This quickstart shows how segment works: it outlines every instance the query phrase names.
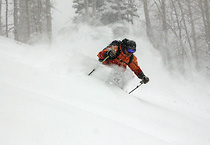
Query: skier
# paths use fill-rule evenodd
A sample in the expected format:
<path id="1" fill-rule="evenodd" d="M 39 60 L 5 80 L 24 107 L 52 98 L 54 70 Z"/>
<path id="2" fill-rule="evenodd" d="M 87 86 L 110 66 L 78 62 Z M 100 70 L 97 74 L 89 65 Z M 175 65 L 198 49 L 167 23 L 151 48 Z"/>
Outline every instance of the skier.
<path id="1" fill-rule="evenodd" d="M 100 62 L 103 62 L 104 65 L 109 65 L 113 64 L 126 68 L 126 66 L 130 66 L 129 67 L 135 74 L 138 78 L 142 80 L 144 84 L 148 83 L 149 82 L 149 78 L 146 76 L 145 75 L 139 66 L 137 60 L 136 56 L 133 54 L 136 50 L 136 45 L 135 41 L 131 40 L 125 38 L 121 41 L 114 40 L 113 42 L 108 45 L 108 46 L 98 53 L 98 57 Z M 106 61 L 103 61 L 104 60 Z"/>

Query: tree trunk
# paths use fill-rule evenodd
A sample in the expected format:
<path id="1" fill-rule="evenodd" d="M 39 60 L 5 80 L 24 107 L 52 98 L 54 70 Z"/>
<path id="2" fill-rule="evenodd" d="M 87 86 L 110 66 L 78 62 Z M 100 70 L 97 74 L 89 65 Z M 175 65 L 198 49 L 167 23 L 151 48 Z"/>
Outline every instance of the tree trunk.
<path id="1" fill-rule="evenodd" d="M 149 14 L 148 5 L 148 1 L 147 0 L 143 0 L 144 10 L 145 17 L 146 23 L 146 29 L 147 35 L 150 41 L 151 41 L 152 37 L 152 31 L 150 18 Z"/>
<path id="2" fill-rule="evenodd" d="M 182 18 L 182 20 L 186 36 L 188 44 L 190 48 L 190 53 L 189 53 L 192 58 L 193 56 L 193 50 L 191 40 L 191 38 L 189 34 L 188 28 L 186 23 L 185 14 L 183 11 L 183 9 L 182 5 L 178 0 L 178 3 L 180 10 Z M 189 65 L 190 66 L 191 66 L 189 54 L 188 56 L 187 53 L 184 49 L 184 54 Z"/>
<path id="3" fill-rule="evenodd" d="M 51 4 L 50 0 L 46 0 L 46 9 L 47 13 L 46 17 L 47 21 L 47 27 L 46 25 L 47 29 L 47 34 L 50 41 L 51 41 L 52 37 L 52 24 L 51 9 Z"/>
<path id="4" fill-rule="evenodd" d="M 161 6 L 162 14 L 162 28 L 164 35 L 164 40 L 167 45 L 167 43 L 168 39 L 167 41 L 168 36 L 167 38 L 168 32 L 166 31 L 168 31 L 167 27 L 166 14 L 166 7 L 165 0 L 162 0 Z"/>
<path id="5" fill-rule="evenodd" d="M 5 26 L 6 30 L 6 36 L 7 38 L 9 34 L 8 30 L 9 32 L 8 27 L 8 0 L 5 0 L 6 4 L 6 28 Z"/>
<path id="6" fill-rule="evenodd" d="M 184 28 L 186 35 L 186 36 L 190 49 L 191 53 L 190 51 L 191 55 L 193 55 L 193 51 L 191 42 L 189 34 L 188 29 L 185 18 L 185 13 L 183 12 L 183 8 L 180 2 L 178 0 L 178 3 L 180 10 L 182 18 L 182 20 Z"/>
<path id="7" fill-rule="evenodd" d="M 31 32 L 31 27 L 30 20 L 30 16 L 29 3 L 30 3 L 29 0 L 27 0 L 26 3 L 26 16 L 27 26 L 26 30 L 27 28 L 27 40 L 30 40 Z"/>
<path id="8" fill-rule="evenodd" d="M 210 52 L 210 4 L 209 0 L 204 0 L 204 6 L 206 18 L 206 40 L 208 45 L 208 49 Z"/>
<path id="9" fill-rule="evenodd" d="M 38 34 L 42 34 L 42 1 L 40 0 L 38 2 L 38 13 L 37 11 L 38 15 L 37 13 L 38 17 L 37 21 L 39 22 L 35 22 L 39 25 L 37 26 L 38 28 L 37 34 L 38 32 Z"/>
<path id="10" fill-rule="evenodd" d="M 185 53 L 182 35 L 182 29 L 181 24 L 180 22 L 178 13 L 175 5 L 174 0 L 171 0 L 173 8 L 174 8 L 175 15 L 176 19 L 177 27 L 179 32 L 178 37 L 180 43 L 181 49 L 178 54 L 178 58 L 179 56 L 178 60 L 177 58 L 178 62 L 180 69 L 180 70 L 183 74 L 185 71 L 184 67 L 185 61 L 184 57 Z"/>
<path id="11" fill-rule="evenodd" d="M 0 35 L 2 35 L 2 23 L 1 16 L 2 4 L 2 0 L 0 0 Z"/>
<path id="12" fill-rule="evenodd" d="M 14 20 L 14 38 L 17 42 L 19 40 L 18 35 L 18 5 L 17 0 L 14 0 L 14 12 L 13 16 Z"/>
<path id="13" fill-rule="evenodd" d="M 164 53 L 164 59 L 165 57 L 164 62 L 165 64 L 170 70 L 174 67 L 171 64 L 171 56 L 168 46 L 168 30 L 167 25 L 166 10 L 166 5 L 165 0 L 162 0 L 161 3 L 161 7 L 162 23 L 162 31 L 164 31 L 159 33 L 162 33 L 163 37 L 161 43 L 163 40 L 162 49 L 164 50 L 162 50 Z"/>
<path id="14" fill-rule="evenodd" d="M 199 69 L 198 53 L 197 42 L 196 37 L 195 24 L 194 22 L 192 9 L 191 6 L 192 8 L 191 2 L 193 1 L 189 0 L 187 3 L 188 5 L 189 15 L 191 27 L 191 32 L 192 30 L 191 34 L 192 32 L 191 36 L 193 41 L 193 57 L 195 60 L 196 61 L 195 66 L 196 69 Z"/>
<path id="15" fill-rule="evenodd" d="M 93 0 L 92 3 L 92 13 L 94 20 L 96 16 L 96 0 Z"/>
<path id="16" fill-rule="evenodd" d="M 203 0 L 199 0 L 199 4 L 201 11 L 202 18 L 205 31 L 207 45 L 208 45 L 209 52 L 210 51 L 210 47 L 208 42 L 208 38 L 209 36 L 208 31 L 210 31 L 208 27 L 210 27 L 206 24 L 208 23 L 207 20 L 209 17 L 209 12 L 208 7 L 210 6 L 206 5 L 208 6 L 204 6 L 209 3 L 208 2 L 208 1 Z"/>
<path id="17" fill-rule="evenodd" d="M 89 1 L 88 0 L 84 0 L 85 4 L 85 11 L 86 13 L 85 14 L 86 22 L 89 22 Z"/>

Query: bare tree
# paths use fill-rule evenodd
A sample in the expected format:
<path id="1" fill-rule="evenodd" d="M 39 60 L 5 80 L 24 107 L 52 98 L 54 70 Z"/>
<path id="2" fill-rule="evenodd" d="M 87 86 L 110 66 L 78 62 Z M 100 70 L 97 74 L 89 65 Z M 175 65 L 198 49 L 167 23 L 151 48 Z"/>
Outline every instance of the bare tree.
<path id="1" fill-rule="evenodd" d="M 203 21 L 203 25 L 205 29 L 206 41 L 208 46 L 209 52 L 210 50 L 209 40 L 207 39 L 210 39 L 209 36 L 210 35 L 209 32 L 210 34 L 209 30 L 210 32 L 209 27 L 210 23 L 209 25 L 210 21 L 209 23 L 209 15 L 210 15 L 209 13 L 210 9 L 209 11 L 210 7 L 208 5 L 209 2 L 206 0 L 199 0 L 199 5 L 201 12 L 202 19 Z"/>
<path id="2" fill-rule="evenodd" d="M 9 14 L 8 9 L 8 0 L 5 0 L 6 4 L 6 25 L 5 23 L 6 27 L 5 25 L 6 31 L 6 36 L 7 38 L 9 34 L 8 25 L 9 25 L 8 22 L 8 12 Z"/>
<path id="3" fill-rule="evenodd" d="M 96 14 L 96 0 L 93 0 L 92 3 L 92 15 L 95 20 Z"/>
<path id="4" fill-rule="evenodd" d="M 47 31 L 47 34 L 50 41 L 51 41 L 52 37 L 52 23 L 51 8 L 51 4 L 50 0 L 46 0 L 46 16 L 47 24 L 46 25 L 47 29 L 46 27 Z"/>
<path id="5" fill-rule="evenodd" d="M 204 5 L 206 20 L 206 40 L 208 45 L 208 49 L 210 52 L 210 4 L 209 0 L 204 0 Z"/>
<path id="6" fill-rule="evenodd" d="M 191 36 L 189 37 L 192 37 L 192 44 L 193 42 L 192 46 L 193 44 L 192 48 L 193 46 L 192 50 L 193 48 L 192 52 L 192 56 L 195 60 L 196 62 L 195 66 L 198 70 L 199 69 L 198 58 L 198 46 L 196 36 L 195 24 L 193 16 L 192 7 L 192 2 L 193 4 L 192 0 L 188 0 L 190 1 L 187 1 L 187 3 L 189 14 L 189 19 L 190 23 L 189 21 L 191 28 Z"/>
<path id="7" fill-rule="evenodd" d="M 150 17 L 149 13 L 148 4 L 148 0 L 143 0 L 144 10 L 145 17 L 146 23 L 146 29 L 147 35 L 150 40 L 152 39 L 152 29 Z"/>
<path id="8" fill-rule="evenodd" d="M 86 21 L 89 22 L 89 1 L 88 0 L 84 0 L 85 4 L 85 11 L 86 13 L 85 12 Z"/>
<path id="9" fill-rule="evenodd" d="M 28 41 L 31 37 L 31 26 L 30 13 L 30 0 L 26 0 L 28 1 L 25 1 L 26 11 L 26 21 L 27 35 Z"/>
<path id="10" fill-rule="evenodd" d="M 163 0 L 161 2 L 161 10 L 159 10 L 161 14 L 162 18 L 162 32 L 159 33 L 161 33 L 163 37 L 162 36 L 163 41 L 162 46 L 161 46 L 163 50 L 162 50 L 164 55 L 164 59 L 163 59 L 165 64 L 168 68 L 172 69 L 174 67 L 171 64 L 171 56 L 168 46 L 167 48 L 168 44 L 168 30 L 167 21 L 166 6 L 166 2 L 167 1 Z"/>
<path id="11" fill-rule="evenodd" d="M 143 4 L 146 24 L 146 30 L 147 34 L 150 39 L 152 38 L 151 42 L 158 50 L 162 54 L 164 62 L 169 69 L 178 68 L 183 75 L 186 71 L 186 68 L 201 70 L 206 70 L 206 65 L 207 67 L 210 61 L 208 50 L 210 51 L 210 5 L 210 0 L 189 0 L 185 1 L 177 0 L 172 0 L 168 1 L 164 0 L 141 0 Z"/>
<path id="12" fill-rule="evenodd" d="M 182 31 L 181 20 L 177 7 L 175 3 L 175 0 L 171 0 L 175 15 L 176 19 L 176 23 L 178 32 L 178 40 L 180 44 L 180 49 L 179 49 L 177 59 L 179 66 L 180 69 L 179 70 L 183 73 L 185 72 L 184 68 L 185 62 L 185 58 L 184 60 L 186 53 L 184 47 L 183 41 L 183 37 L 182 33 L 183 33 Z"/>
<path id="13" fill-rule="evenodd" d="M 42 31 L 42 2 L 43 1 L 39 0 L 37 6 L 37 11 L 36 9 L 37 13 L 37 20 L 35 20 L 37 26 L 35 27 L 37 28 L 36 33 L 42 33 L 43 29 Z"/>
<path id="14" fill-rule="evenodd" d="M 18 1 L 16 0 L 14 0 L 14 12 L 13 16 L 14 20 L 14 36 L 15 40 L 19 41 L 17 40 L 19 40 L 18 36 L 19 38 L 18 33 Z"/>
<path id="15" fill-rule="evenodd" d="M 14 3 L 14 29 L 15 27 L 14 33 L 15 39 L 17 39 L 22 42 L 29 43 L 33 43 L 37 41 L 44 40 L 42 41 L 47 41 L 47 37 L 50 41 L 52 37 L 52 24 L 51 19 L 52 21 L 51 12 L 51 4 L 50 0 L 38 0 L 40 1 L 34 0 L 26 0 L 28 1 L 22 0 L 15 0 Z"/>
<path id="16" fill-rule="evenodd" d="M 193 50 L 191 42 L 190 37 L 188 30 L 186 19 L 185 17 L 186 13 L 184 12 L 182 4 L 178 1 L 177 2 L 181 13 L 182 25 L 183 25 L 186 36 L 185 35 L 186 38 L 191 51 L 192 56 L 193 54 Z"/>
<path id="17" fill-rule="evenodd" d="M 165 0 L 162 0 L 161 3 L 161 8 L 162 12 L 161 10 L 162 14 L 162 29 L 164 33 L 164 38 L 166 44 L 167 42 L 167 38 L 168 30 L 167 25 L 166 10 L 166 5 Z"/>
<path id="18" fill-rule="evenodd" d="M 0 35 L 2 35 L 2 15 L 1 17 L 2 13 L 2 0 L 0 0 Z"/>

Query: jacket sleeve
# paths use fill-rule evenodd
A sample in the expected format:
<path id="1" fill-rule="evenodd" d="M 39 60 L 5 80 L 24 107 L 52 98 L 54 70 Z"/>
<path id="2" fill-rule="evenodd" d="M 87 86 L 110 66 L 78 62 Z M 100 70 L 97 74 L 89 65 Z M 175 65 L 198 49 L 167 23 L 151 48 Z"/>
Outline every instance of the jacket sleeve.
<path id="1" fill-rule="evenodd" d="M 99 55 L 97 55 L 99 59 L 99 61 L 105 59 L 105 52 L 107 52 L 107 48 L 104 49 L 97 54 Z"/>
<path id="2" fill-rule="evenodd" d="M 116 50 L 114 51 L 117 52 L 118 48 L 118 46 L 110 46 L 112 47 L 108 47 L 99 52 L 97 56 L 98 56 L 99 60 L 99 61 L 105 59 L 107 56 L 107 52 L 112 49 Z"/>
<path id="3" fill-rule="evenodd" d="M 128 65 L 129 67 L 135 74 L 138 78 L 143 79 L 141 78 L 145 75 L 144 74 L 139 65 L 138 64 L 136 56 L 133 56 L 133 58 L 132 62 Z"/>

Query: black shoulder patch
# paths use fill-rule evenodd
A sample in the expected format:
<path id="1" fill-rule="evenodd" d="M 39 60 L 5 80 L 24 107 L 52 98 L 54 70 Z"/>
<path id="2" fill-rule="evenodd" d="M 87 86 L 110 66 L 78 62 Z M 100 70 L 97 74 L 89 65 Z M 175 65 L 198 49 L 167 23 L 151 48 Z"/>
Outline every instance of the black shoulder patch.
<path id="1" fill-rule="evenodd" d="M 133 57 L 133 53 L 130 57 L 130 59 L 128 63 L 128 66 L 131 62 L 132 63 L 134 55 Z"/>

